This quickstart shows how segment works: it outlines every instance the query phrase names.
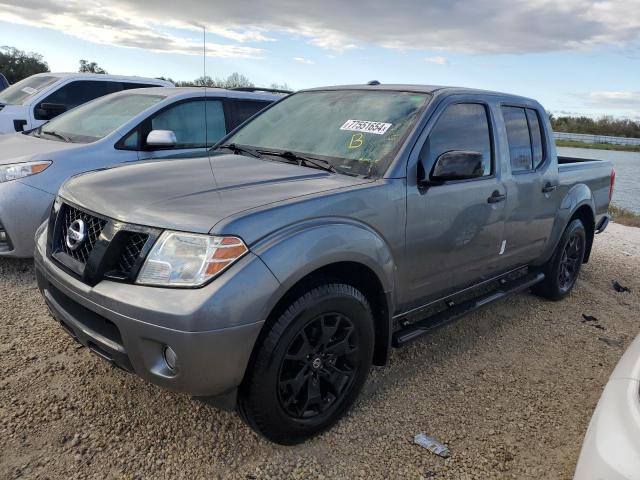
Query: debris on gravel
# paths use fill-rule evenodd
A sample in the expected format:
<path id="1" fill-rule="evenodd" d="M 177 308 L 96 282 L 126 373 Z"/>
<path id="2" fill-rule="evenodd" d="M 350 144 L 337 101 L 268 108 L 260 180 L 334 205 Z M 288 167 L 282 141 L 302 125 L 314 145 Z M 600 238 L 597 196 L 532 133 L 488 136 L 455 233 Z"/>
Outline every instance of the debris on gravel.
<path id="1" fill-rule="evenodd" d="M 187 396 L 169 392 L 112 367 L 75 343 L 50 317 L 36 287 L 31 262 L 0 259 L 0 479 L 30 478 L 71 479 L 168 478 L 172 479 L 375 478 L 440 479 L 571 479 L 586 428 L 603 388 L 624 348 L 612 348 L 600 331 L 576 321 L 586 311 L 606 327 L 608 338 L 628 345 L 640 329 L 640 229 L 611 223 L 604 234 L 597 236 L 590 262 L 585 265 L 573 294 L 561 302 L 549 302 L 527 293 L 518 294 L 467 316 L 393 353 L 388 367 L 373 369 L 357 404 L 333 429 L 297 447 L 282 447 L 265 441 L 244 425 L 236 414 L 218 411 Z M 418 425 L 452 450 L 449 459 L 419 453 L 411 441 Z M 613 277 L 632 290 L 621 296 L 610 287 Z"/>

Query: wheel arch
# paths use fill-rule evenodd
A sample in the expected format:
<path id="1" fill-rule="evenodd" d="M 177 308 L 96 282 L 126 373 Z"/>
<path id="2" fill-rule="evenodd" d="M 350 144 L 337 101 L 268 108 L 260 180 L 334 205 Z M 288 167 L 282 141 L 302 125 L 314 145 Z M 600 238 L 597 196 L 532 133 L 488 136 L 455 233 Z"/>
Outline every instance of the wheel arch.
<path id="1" fill-rule="evenodd" d="M 587 237 L 587 246 L 586 246 L 584 263 L 588 262 L 590 256 L 595 230 L 595 203 L 592 192 L 588 186 L 584 184 L 578 184 L 570 188 L 564 197 L 557 212 L 556 216 L 549 239 L 548 246 L 544 253 L 535 264 L 544 264 L 552 257 L 559 243 L 566 228 L 573 220 L 577 218 L 581 220 L 585 226 Z"/>
<path id="2" fill-rule="evenodd" d="M 344 283 L 354 287 L 363 293 L 371 305 L 374 320 L 375 342 L 373 364 L 384 365 L 387 361 L 391 343 L 392 313 L 395 308 L 395 281 L 396 268 L 390 248 L 379 234 L 365 225 L 342 219 L 326 219 L 294 226 L 276 237 L 265 239 L 252 248 L 280 282 L 280 287 L 273 295 L 268 309 L 270 313 L 254 346 L 249 366 L 264 337 L 287 306 L 307 289 L 324 282 Z"/>

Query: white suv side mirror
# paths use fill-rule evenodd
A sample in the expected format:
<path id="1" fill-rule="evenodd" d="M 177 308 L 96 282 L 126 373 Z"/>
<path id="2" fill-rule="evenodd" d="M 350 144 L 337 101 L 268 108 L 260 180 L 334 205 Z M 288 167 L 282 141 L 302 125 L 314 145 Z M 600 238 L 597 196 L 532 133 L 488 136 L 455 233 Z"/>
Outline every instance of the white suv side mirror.
<path id="1" fill-rule="evenodd" d="M 172 147 L 177 144 L 177 140 L 174 131 L 168 130 L 152 130 L 148 135 L 146 141 L 147 146 L 154 147 Z"/>

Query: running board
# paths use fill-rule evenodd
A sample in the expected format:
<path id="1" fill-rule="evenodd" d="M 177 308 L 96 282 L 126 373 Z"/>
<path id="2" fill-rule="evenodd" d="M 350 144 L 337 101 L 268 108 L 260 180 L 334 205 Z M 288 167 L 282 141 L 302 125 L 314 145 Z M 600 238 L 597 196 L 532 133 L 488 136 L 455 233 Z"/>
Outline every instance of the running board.
<path id="1" fill-rule="evenodd" d="M 542 281 L 545 277 L 543 273 L 532 273 L 506 283 L 499 283 L 498 289 L 480 297 L 463 302 L 453 306 L 449 309 L 413 323 L 399 330 L 393 334 L 392 345 L 397 348 L 405 345 L 425 334 L 483 306 L 503 298 L 508 295 L 516 292 L 524 290 Z"/>

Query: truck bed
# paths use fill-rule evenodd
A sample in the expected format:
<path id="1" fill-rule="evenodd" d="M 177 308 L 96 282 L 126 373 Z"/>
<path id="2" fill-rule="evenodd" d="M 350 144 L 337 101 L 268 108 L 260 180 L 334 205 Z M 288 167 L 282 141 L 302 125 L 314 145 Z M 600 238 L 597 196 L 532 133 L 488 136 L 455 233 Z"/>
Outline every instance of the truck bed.
<path id="1" fill-rule="evenodd" d="M 590 159 L 562 156 L 558 156 L 558 169 L 561 188 L 568 190 L 580 184 L 587 185 L 593 194 L 594 206 L 596 211 L 596 215 L 604 214 L 608 210 L 611 176 L 614 167 L 611 162 L 607 160 Z"/>

